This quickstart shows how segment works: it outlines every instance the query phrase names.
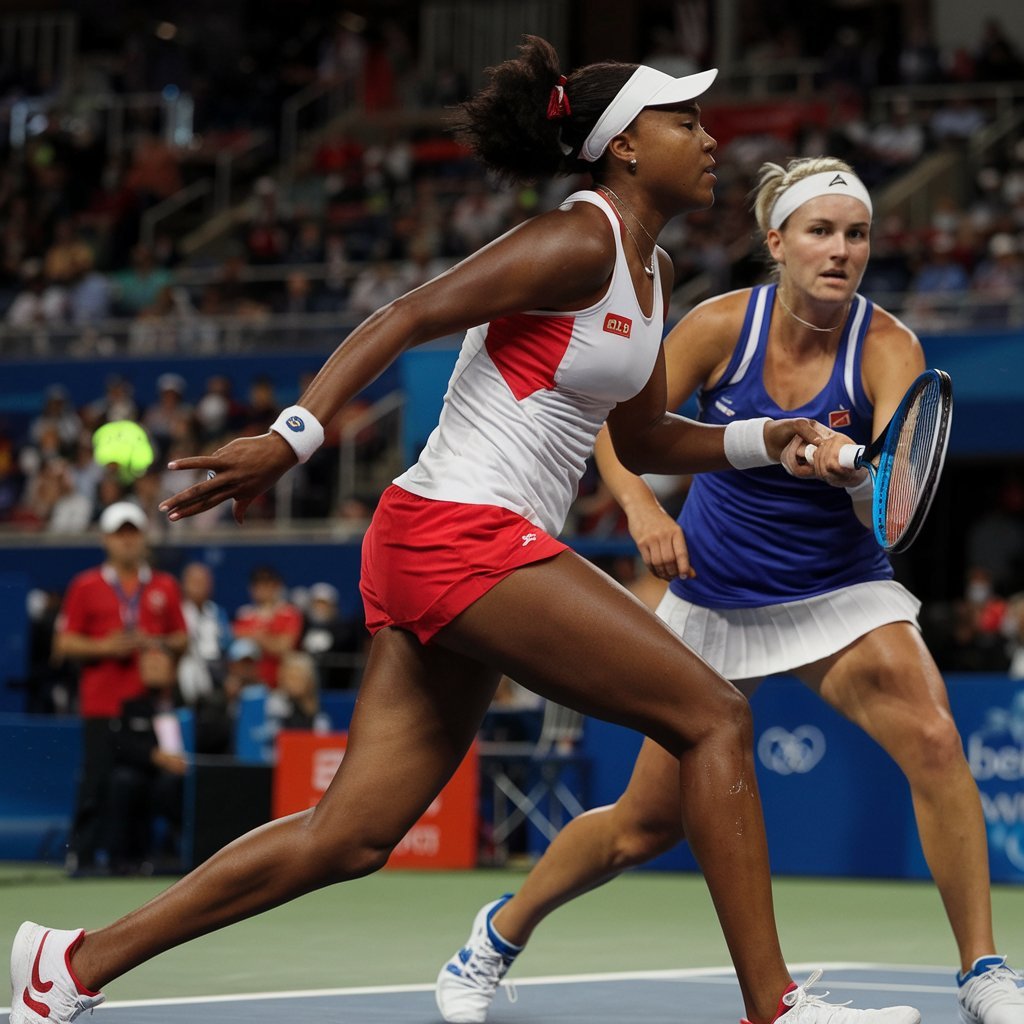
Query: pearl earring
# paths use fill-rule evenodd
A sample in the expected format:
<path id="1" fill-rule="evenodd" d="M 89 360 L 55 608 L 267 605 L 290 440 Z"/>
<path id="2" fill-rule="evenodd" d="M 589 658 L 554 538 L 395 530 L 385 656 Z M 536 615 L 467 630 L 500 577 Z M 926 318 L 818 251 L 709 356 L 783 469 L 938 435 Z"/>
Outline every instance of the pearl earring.
<path id="1" fill-rule="evenodd" d="M 628 165 L 628 169 L 631 174 L 637 174 L 637 160 L 634 158 L 629 161 Z"/>

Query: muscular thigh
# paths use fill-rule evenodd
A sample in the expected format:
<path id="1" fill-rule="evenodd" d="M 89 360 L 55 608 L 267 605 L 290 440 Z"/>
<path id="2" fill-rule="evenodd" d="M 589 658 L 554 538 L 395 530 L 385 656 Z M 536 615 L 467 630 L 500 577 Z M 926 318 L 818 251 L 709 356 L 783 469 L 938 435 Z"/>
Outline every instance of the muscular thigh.
<path id="1" fill-rule="evenodd" d="M 796 674 L 843 715 L 863 728 L 888 749 L 909 730 L 920 729 L 935 721 L 949 719 L 950 713 L 945 684 L 919 633 L 909 622 L 890 623 L 872 631 L 831 657 L 798 670 Z"/>
<path id="2" fill-rule="evenodd" d="M 722 715 L 743 713 L 741 694 L 691 651 L 639 601 L 595 567 L 569 550 L 553 558 L 518 570 L 487 593 L 437 635 L 438 642 L 467 655 L 492 664 L 537 693 L 591 715 L 620 722 L 651 736 L 673 752 L 683 743 L 694 742 L 720 722 Z"/>

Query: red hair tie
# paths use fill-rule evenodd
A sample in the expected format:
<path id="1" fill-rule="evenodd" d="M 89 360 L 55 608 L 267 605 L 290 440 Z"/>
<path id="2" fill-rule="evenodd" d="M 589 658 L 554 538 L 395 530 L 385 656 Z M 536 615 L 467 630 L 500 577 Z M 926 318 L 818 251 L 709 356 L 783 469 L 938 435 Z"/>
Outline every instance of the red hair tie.
<path id="1" fill-rule="evenodd" d="M 561 74 L 556 85 L 552 87 L 547 109 L 547 119 L 561 119 L 571 115 L 571 108 L 568 97 L 565 92 L 566 76 Z"/>

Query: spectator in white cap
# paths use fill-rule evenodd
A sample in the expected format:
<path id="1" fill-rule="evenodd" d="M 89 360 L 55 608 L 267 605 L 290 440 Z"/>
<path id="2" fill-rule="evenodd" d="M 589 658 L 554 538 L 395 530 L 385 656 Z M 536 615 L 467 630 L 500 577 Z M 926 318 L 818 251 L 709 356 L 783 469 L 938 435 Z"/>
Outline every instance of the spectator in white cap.
<path id="1" fill-rule="evenodd" d="M 87 872 L 97 867 L 97 856 L 105 847 L 103 810 L 110 765 L 109 724 L 120 717 L 124 703 L 145 693 L 138 665 L 139 653 L 157 639 L 176 655 L 184 651 L 188 642 L 178 586 L 174 576 L 152 569 L 147 562 L 146 514 L 133 502 L 121 501 L 109 505 L 100 516 L 99 526 L 106 557 L 101 565 L 78 574 L 69 583 L 55 630 L 55 655 L 79 665 L 78 711 L 83 720 L 83 759 L 75 818 L 72 825 L 66 865 L 70 873 Z"/>

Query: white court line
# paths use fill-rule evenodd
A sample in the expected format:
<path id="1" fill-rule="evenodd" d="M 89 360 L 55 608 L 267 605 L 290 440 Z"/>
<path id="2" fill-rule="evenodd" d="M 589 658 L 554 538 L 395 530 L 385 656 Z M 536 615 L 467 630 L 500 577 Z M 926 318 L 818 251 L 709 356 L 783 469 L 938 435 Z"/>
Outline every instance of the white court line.
<path id="1" fill-rule="evenodd" d="M 96 1008 L 101 1012 L 106 1009 L 188 1005 L 305 998 L 357 996 L 433 992 L 435 983 L 421 984 L 385 985 L 182 997 L 142 1000 L 109 1001 Z M 707 981 L 724 983 L 735 980 L 734 968 L 722 967 L 613 972 L 547 976 L 534 976 L 516 979 L 510 983 L 516 987 L 626 981 Z M 788 965 L 792 973 L 808 972 L 821 968 L 824 972 L 846 970 L 881 971 L 888 973 L 933 973 L 951 976 L 948 968 L 920 965 L 900 965 L 844 961 L 821 963 L 796 963 Z M 882 991 L 932 993 L 948 993 L 954 990 L 952 986 L 934 986 L 903 983 L 875 983 L 837 980 L 831 983 L 837 987 Z M 0 1013 L 9 1013 L 9 1007 L 0 1007 Z"/>

